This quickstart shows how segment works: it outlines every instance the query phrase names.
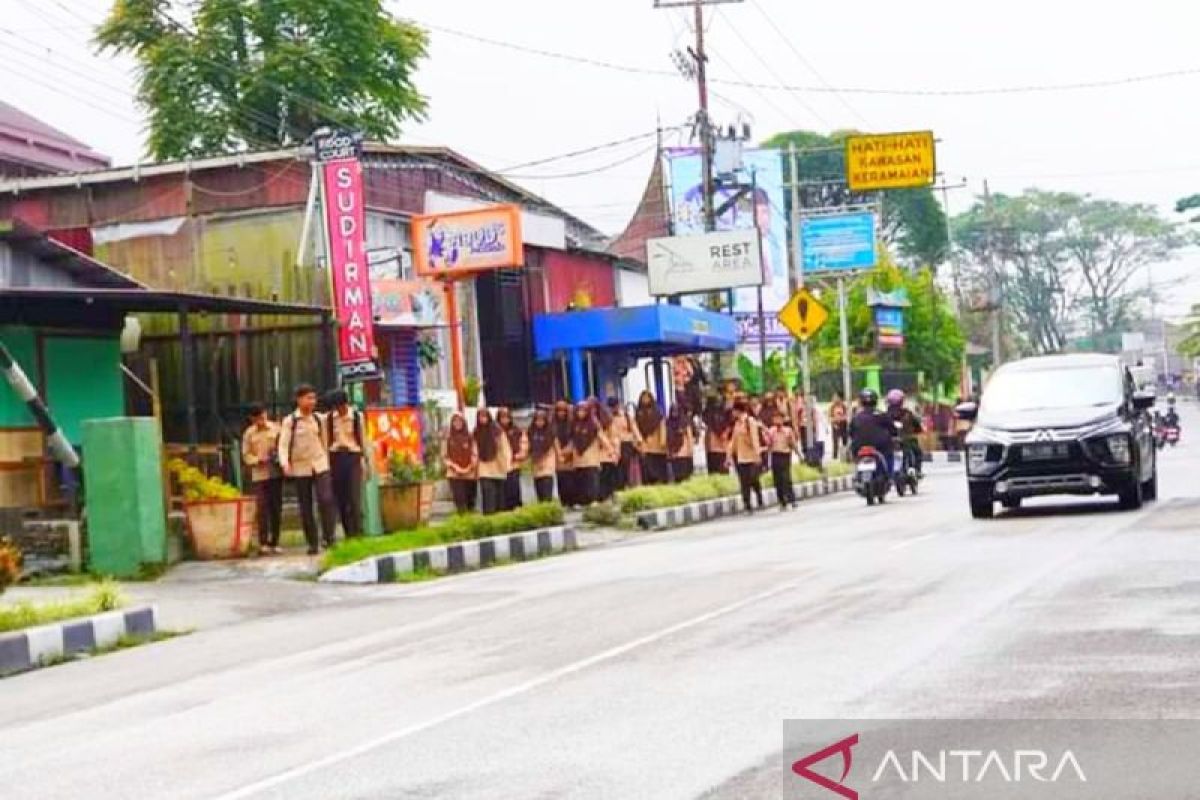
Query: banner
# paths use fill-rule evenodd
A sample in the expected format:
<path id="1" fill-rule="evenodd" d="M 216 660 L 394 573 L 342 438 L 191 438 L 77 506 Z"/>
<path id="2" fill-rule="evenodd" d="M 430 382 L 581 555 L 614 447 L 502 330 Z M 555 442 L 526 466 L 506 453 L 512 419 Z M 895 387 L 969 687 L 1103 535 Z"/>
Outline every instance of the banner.
<path id="1" fill-rule="evenodd" d="M 753 229 L 651 239 L 647 241 L 647 258 L 649 289 L 651 296 L 684 294 L 761 285 L 763 281 L 762 259 L 756 233 Z"/>
<path id="2" fill-rule="evenodd" d="M 802 218 L 800 224 L 800 259 L 805 275 L 825 273 L 842 273 L 873 268 L 876 264 L 876 215 L 872 212 L 861 212 L 812 216 Z"/>
<path id="3" fill-rule="evenodd" d="M 407 407 L 392 408 L 371 408 L 364 411 L 366 424 L 365 436 L 369 445 L 373 468 L 376 475 L 387 475 L 390 457 L 396 454 L 418 463 L 422 463 L 422 421 L 420 409 Z"/>
<path id="4" fill-rule="evenodd" d="M 417 216 L 412 221 L 412 239 L 416 273 L 423 277 L 444 277 L 467 276 L 484 270 L 523 267 L 523 246 L 520 208 L 513 205 L 497 205 L 475 210 Z"/>
<path id="5" fill-rule="evenodd" d="M 333 295 L 332 305 L 338 325 L 339 369 L 345 381 L 378 378 L 368 263 L 365 242 L 365 213 L 361 163 L 355 158 L 344 158 L 321 164 L 322 190 L 327 234 L 328 256 Z"/>
<path id="6" fill-rule="evenodd" d="M 845 139 L 845 162 L 848 188 L 853 192 L 862 192 L 891 189 L 925 187 L 933 185 L 936 175 L 935 140 L 932 131 L 920 131 L 871 135 L 852 135 Z"/>
<path id="7" fill-rule="evenodd" d="M 754 229 L 756 220 L 762 233 L 763 267 L 766 283 L 763 288 L 764 308 L 770 315 L 778 312 L 790 298 L 787 259 L 787 222 L 784 210 L 783 172 L 780 151 L 773 149 L 749 149 L 743 152 L 743 168 L 737 179 L 738 185 L 723 183 L 714 187 L 714 208 L 719 209 L 729 202 L 729 207 L 716 219 L 716 230 L 721 231 Z M 697 148 L 679 148 L 666 151 L 667 169 L 670 182 L 669 196 L 674 233 L 679 236 L 705 233 L 704 226 L 701 155 Z M 757 309 L 757 290 L 752 288 L 735 289 L 734 311 L 752 312 Z M 694 297 L 682 300 L 687 306 L 698 307 L 704 298 Z M 752 198 L 748 191 L 738 196 L 740 191 L 751 184 L 752 176 L 757 189 Z"/>
<path id="8" fill-rule="evenodd" d="M 432 281 L 418 280 L 380 279 L 371 281 L 375 324 L 382 326 L 411 327 L 445 327 L 448 323 L 445 310 L 445 293 L 442 286 Z"/>

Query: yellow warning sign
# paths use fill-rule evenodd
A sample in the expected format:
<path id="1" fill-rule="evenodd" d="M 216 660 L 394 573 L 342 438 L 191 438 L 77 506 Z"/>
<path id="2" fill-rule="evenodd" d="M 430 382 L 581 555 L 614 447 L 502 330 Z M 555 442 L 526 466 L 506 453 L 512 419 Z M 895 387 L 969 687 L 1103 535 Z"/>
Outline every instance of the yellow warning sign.
<path id="1" fill-rule="evenodd" d="M 801 342 L 806 342 L 816 335 L 829 319 L 829 310 L 806 288 L 800 288 L 792 296 L 788 302 L 778 314 L 779 321 Z"/>
<path id="2" fill-rule="evenodd" d="M 845 141 L 846 176 L 849 190 L 857 192 L 930 186 L 935 182 L 936 168 L 934 134 L 930 131 L 848 136 Z"/>

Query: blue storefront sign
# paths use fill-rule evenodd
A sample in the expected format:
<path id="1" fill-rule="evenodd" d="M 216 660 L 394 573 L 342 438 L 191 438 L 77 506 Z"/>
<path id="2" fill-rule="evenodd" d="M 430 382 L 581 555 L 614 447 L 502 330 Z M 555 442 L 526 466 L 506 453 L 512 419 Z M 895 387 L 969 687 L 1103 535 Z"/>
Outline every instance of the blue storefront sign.
<path id="1" fill-rule="evenodd" d="M 904 312 L 903 308 L 884 306 L 874 306 L 874 314 L 877 331 L 877 340 L 880 347 L 889 347 L 893 348 L 904 347 Z"/>
<path id="2" fill-rule="evenodd" d="M 801 219 L 800 232 L 800 254 L 805 274 L 846 272 L 873 268 L 876 264 L 876 214 L 869 212 L 809 216 Z"/>

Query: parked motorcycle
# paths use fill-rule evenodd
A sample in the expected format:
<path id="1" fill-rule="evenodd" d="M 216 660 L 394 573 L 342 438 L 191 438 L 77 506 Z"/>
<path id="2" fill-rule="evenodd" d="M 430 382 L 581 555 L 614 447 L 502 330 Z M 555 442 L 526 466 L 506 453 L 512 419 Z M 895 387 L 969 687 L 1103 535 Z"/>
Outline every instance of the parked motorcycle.
<path id="1" fill-rule="evenodd" d="M 861 447 L 856 454 L 855 486 L 856 492 L 867 500 L 867 506 L 884 503 L 890 484 L 887 468 L 881 454 L 872 447 Z"/>

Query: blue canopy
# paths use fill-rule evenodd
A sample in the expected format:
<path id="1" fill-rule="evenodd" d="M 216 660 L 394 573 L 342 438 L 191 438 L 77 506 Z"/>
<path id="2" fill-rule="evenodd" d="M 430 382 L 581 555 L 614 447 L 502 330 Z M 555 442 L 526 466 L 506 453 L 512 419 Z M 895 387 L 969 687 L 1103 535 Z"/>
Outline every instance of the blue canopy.
<path id="1" fill-rule="evenodd" d="M 733 351 L 737 344 L 737 326 L 733 316 L 668 304 L 657 304 L 630 308 L 602 308 L 534 316 L 533 323 L 534 346 L 537 360 L 545 361 L 577 351 L 620 350 L 634 358 L 666 356 L 707 351 Z"/>

